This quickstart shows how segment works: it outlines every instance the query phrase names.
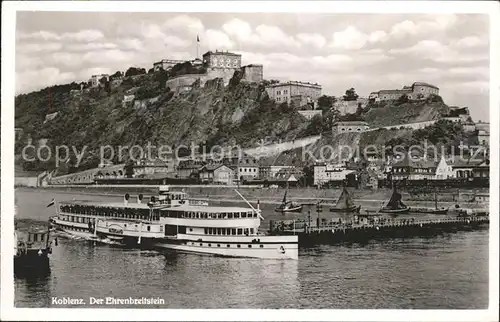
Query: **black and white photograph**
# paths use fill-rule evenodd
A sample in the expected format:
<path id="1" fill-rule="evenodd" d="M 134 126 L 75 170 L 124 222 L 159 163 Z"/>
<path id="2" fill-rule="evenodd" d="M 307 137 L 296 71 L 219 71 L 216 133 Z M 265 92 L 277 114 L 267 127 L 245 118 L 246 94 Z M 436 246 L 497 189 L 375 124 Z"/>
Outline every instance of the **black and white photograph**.
<path id="1" fill-rule="evenodd" d="M 2 319 L 113 320 L 148 319 L 150 312 L 165 312 L 154 319 L 243 320 L 394 320 L 498 321 L 498 130 L 499 126 L 498 31 L 499 5 L 493 2 L 309 2 L 91 2 L 62 2 L 11 2 L 2 11 L 2 131 L 1 167 Z M 184 309 L 175 316 L 170 309 Z"/>

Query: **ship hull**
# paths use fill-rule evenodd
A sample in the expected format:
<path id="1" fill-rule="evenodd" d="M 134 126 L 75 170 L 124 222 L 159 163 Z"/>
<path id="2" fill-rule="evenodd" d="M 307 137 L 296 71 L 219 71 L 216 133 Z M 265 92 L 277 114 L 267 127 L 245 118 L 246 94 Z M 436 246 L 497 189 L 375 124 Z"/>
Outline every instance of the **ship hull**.
<path id="1" fill-rule="evenodd" d="M 298 260 L 298 236 L 248 236 L 240 238 L 224 237 L 218 236 L 211 239 L 204 239 L 183 235 L 187 238 L 166 238 L 155 242 L 155 247 L 186 253 L 231 257 L 270 259 L 287 259 Z"/>
<path id="2" fill-rule="evenodd" d="M 330 208 L 330 212 L 339 213 L 359 213 L 361 208 L 361 206 L 353 206 L 355 207 L 347 208 Z"/>
<path id="3" fill-rule="evenodd" d="M 285 213 L 292 212 L 301 212 L 303 208 L 303 206 L 301 205 L 299 206 L 285 209 L 283 208 L 277 208 L 276 207 L 275 212 Z"/>
<path id="4" fill-rule="evenodd" d="M 382 209 L 378 212 L 382 213 L 393 214 L 398 214 L 409 213 L 410 209 L 411 208 L 404 208 L 402 209 Z"/>
<path id="5" fill-rule="evenodd" d="M 226 257 L 246 258 L 267 259 L 285 259 L 298 260 L 298 246 L 291 248 L 287 247 L 284 252 L 278 248 L 274 248 L 258 249 L 257 248 L 251 249 L 240 248 L 240 249 L 214 248 L 210 248 L 202 246 L 176 244 L 172 243 L 157 243 L 156 247 L 183 253 L 189 253 L 201 255 L 208 255 Z"/>

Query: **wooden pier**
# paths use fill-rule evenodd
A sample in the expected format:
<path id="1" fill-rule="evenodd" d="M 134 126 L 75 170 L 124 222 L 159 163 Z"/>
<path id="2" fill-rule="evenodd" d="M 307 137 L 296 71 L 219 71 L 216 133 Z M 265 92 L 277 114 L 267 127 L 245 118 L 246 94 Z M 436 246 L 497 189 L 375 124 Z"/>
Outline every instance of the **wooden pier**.
<path id="1" fill-rule="evenodd" d="M 363 243 L 373 239 L 404 238 L 418 236 L 431 236 L 443 233 L 450 233 L 460 231 L 469 231 L 479 229 L 487 229 L 489 226 L 489 215 L 477 216 L 451 217 L 432 219 L 427 219 L 403 218 L 399 219 L 387 218 L 381 218 L 371 215 L 361 215 L 354 221 L 344 223 L 340 222 L 321 223 L 317 221 L 313 222 L 306 220 L 289 220 L 271 221 L 269 233 L 276 235 L 299 235 L 299 245 L 304 246 L 310 246 L 320 244 L 334 244 L 348 242 Z"/>

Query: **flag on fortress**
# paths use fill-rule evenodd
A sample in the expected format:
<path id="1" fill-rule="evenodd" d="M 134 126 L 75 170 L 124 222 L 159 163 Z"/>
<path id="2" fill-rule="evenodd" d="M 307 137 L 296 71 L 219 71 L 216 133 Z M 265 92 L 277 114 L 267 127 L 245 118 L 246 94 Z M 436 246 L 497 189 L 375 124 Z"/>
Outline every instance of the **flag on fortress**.
<path id="1" fill-rule="evenodd" d="M 46 206 L 49 207 L 55 204 L 55 199 L 53 198 L 51 202 Z"/>

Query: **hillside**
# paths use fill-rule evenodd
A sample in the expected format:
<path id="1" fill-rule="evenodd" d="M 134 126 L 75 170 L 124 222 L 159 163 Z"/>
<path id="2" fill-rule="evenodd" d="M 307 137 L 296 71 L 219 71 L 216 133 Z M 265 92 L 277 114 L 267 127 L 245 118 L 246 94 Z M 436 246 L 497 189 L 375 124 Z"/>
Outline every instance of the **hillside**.
<path id="1" fill-rule="evenodd" d="M 402 124 L 411 123 L 434 120 L 438 119 L 440 116 L 448 114 L 451 109 L 441 101 L 433 101 L 427 100 L 420 102 L 408 102 L 400 104 L 396 102 L 391 102 L 374 106 L 362 117 L 369 123 L 371 127 L 378 127 Z"/>
<path id="2" fill-rule="evenodd" d="M 174 147 L 181 145 L 205 145 L 209 148 L 213 145 L 240 145 L 244 147 L 255 147 L 260 140 L 266 137 L 271 140 L 292 140 L 306 135 L 307 122 L 298 112 L 284 104 L 278 105 L 269 100 L 262 85 L 241 83 L 235 75 L 229 86 L 224 87 L 218 79 L 207 82 L 202 88 L 195 83 L 192 90 L 178 96 L 163 86 L 156 76 L 152 74 L 128 79 L 117 87 L 86 90 L 80 98 L 70 96 L 70 89 L 79 89 L 80 85 L 75 83 L 47 88 L 40 91 L 18 96 L 15 101 L 15 126 L 23 129 L 25 137 L 29 135 L 35 143 L 40 139 L 47 139 L 47 146 L 65 145 L 78 147 L 79 152 L 83 146 L 87 146 L 83 164 L 79 170 L 97 166 L 100 146 L 111 145 L 117 147 L 139 145 L 145 147 L 149 141 L 153 145 L 168 145 Z M 128 90 L 135 90 L 136 97 L 144 98 L 142 104 L 122 106 L 122 101 Z M 53 160 L 47 164 L 31 164 L 31 170 L 50 169 L 53 164 Z M 58 112 L 54 119 L 44 122 L 47 114 Z M 22 144 L 17 144 L 16 153 L 21 153 Z"/>

